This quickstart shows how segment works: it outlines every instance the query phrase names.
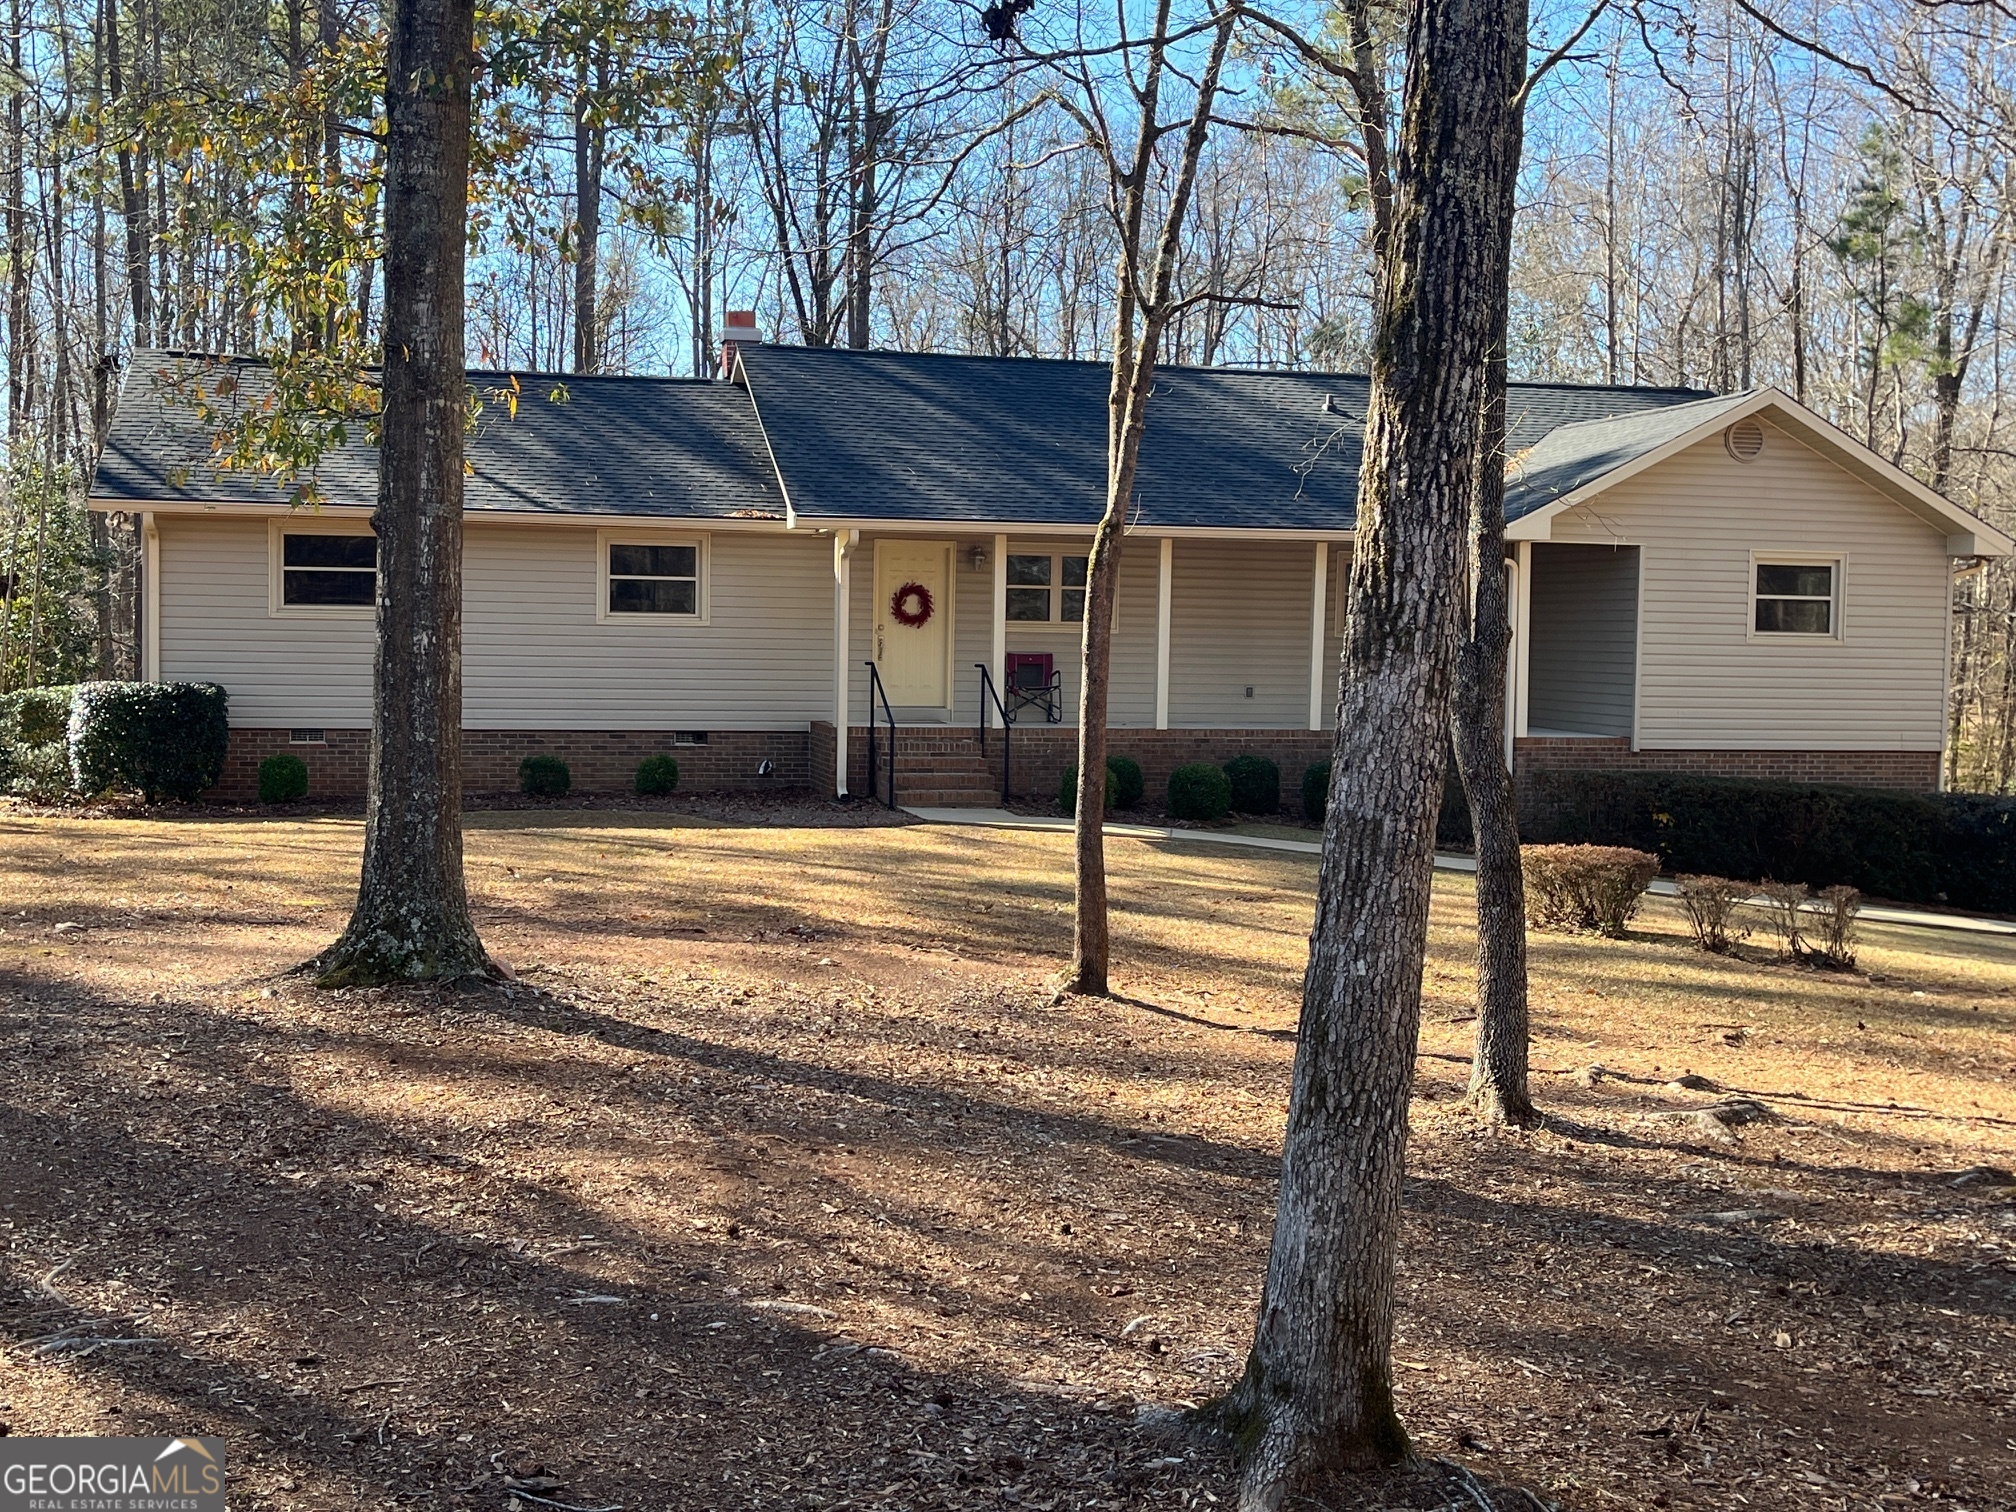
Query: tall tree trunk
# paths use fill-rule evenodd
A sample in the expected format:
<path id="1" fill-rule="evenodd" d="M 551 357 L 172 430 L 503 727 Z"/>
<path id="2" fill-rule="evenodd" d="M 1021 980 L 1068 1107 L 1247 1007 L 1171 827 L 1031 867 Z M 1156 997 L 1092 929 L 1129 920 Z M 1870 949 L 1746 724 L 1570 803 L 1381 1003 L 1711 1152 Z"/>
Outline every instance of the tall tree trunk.
<path id="1" fill-rule="evenodd" d="M 1491 303 L 1470 512 L 1470 614 L 1457 656 L 1452 744 L 1471 812 L 1477 857 L 1477 1032 L 1468 1096 L 1485 1121 L 1529 1125 L 1537 1120 L 1529 1089 L 1528 979 L 1523 879 L 1513 778 L 1506 760 L 1506 689 L 1511 632 L 1505 562 L 1504 494 L 1510 261 L 1514 181 L 1508 177 L 1503 186 L 1506 197 L 1492 225 L 1503 234 L 1477 296 Z M 1509 123 L 1514 138 L 1508 150 L 1515 164 L 1524 148 L 1522 112 Z M 1615 363 L 1614 270 L 1611 276 L 1611 346 Z"/>
<path id="2" fill-rule="evenodd" d="M 1108 491 L 1088 560 L 1082 651 L 1074 851 L 1075 896 L 1073 958 L 1062 991 L 1103 997 L 1109 992 L 1110 928 L 1103 840 L 1107 747 L 1106 725 L 1113 621 L 1121 548 L 1164 328 L 1175 308 L 1173 286 L 1185 222 L 1233 28 L 1234 12 L 1225 15 L 1216 28 L 1156 240 L 1153 264 L 1147 264 L 1142 232 L 1157 146 L 1170 127 L 1157 118 L 1169 30 L 1170 0 L 1160 0 L 1141 97 L 1141 121 L 1131 163 L 1115 175 L 1122 187 L 1122 240 L 1109 403 Z"/>
<path id="3" fill-rule="evenodd" d="M 25 125 L 25 76 L 23 68 L 24 15 L 21 0 L 11 0 L 9 11 L 9 81 L 5 221 L 9 275 L 8 308 L 8 434 L 10 445 L 16 445 L 25 433 L 28 417 L 28 375 L 32 342 L 30 336 L 30 267 L 25 206 L 25 191 L 27 147 Z"/>
<path id="4" fill-rule="evenodd" d="M 461 557 L 465 410 L 464 285 L 471 120 L 473 0 L 396 0 L 391 14 L 386 99 L 387 142 L 383 417 L 378 507 L 372 520 L 378 543 L 377 645 L 363 868 L 356 908 L 345 933 L 318 962 L 320 984 L 336 986 L 475 976 L 491 969 L 467 907 L 460 828 L 461 680 Z"/>
<path id="5" fill-rule="evenodd" d="M 606 126 L 597 115 L 598 91 L 591 86 L 591 62 L 585 50 L 578 63 L 575 114 L 574 153 L 577 204 L 574 293 L 574 371 L 585 374 L 598 372 L 602 366 L 598 289 L 602 181 L 606 149 Z"/>
<path id="6" fill-rule="evenodd" d="M 1498 295 L 1520 140 L 1516 115 L 1527 40 L 1525 0 L 1421 0 L 1412 11 L 1389 267 L 1380 284 L 1355 555 L 1352 560 L 1333 774 L 1271 1251 L 1249 1364 L 1222 1411 L 1241 1464 L 1241 1512 L 1269 1512 L 1319 1488 L 1333 1473 L 1397 1462 L 1411 1452 L 1393 1400 L 1391 1355 L 1401 1191 L 1440 794 L 1486 369 L 1497 352 Z"/>

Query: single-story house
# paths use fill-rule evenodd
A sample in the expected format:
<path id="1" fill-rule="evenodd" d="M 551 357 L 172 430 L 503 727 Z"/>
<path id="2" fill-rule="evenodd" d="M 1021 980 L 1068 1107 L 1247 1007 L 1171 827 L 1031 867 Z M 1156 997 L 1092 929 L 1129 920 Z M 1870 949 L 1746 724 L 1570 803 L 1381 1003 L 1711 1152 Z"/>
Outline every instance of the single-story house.
<path id="1" fill-rule="evenodd" d="M 581 789 L 627 787 L 641 757 L 671 750 L 689 787 L 798 783 L 864 794 L 871 721 L 885 765 L 894 726 L 899 803 L 984 803 L 1002 791 L 998 696 L 1011 709 L 1015 790 L 1051 792 L 1072 749 L 1086 545 L 1103 503 L 1107 374 L 1101 363 L 799 348 L 739 341 L 716 380 L 475 373 L 464 578 L 464 775 L 472 790 L 509 790 L 525 754 L 561 754 Z M 2012 542 L 1782 393 L 1519 383 L 1511 393 L 1507 504 L 1515 623 L 1507 738 L 1517 766 L 1690 771 L 1932 789 L 1942 772 L 1952 578 Z M 1356 375 L 1172 367 L 1157 379 L 1119 587 L 1110 714 L 1114 749 L 1140 759 L 1153 786 L 1180 763 L 1256 750 L 1280 760 L 1287 787 L 1330 743 L 1367 380 Z M 252 362 L 148 351 L 133 360 L 89 500 L 143 519 L 145 677 L 220 682 L 230 693 L 232 740 L 225 792 L 248 793 L 260 759 L 286 749 L 307 759 L 314 792 L 361 791 L 371 716 L 376 455 L 361 434 L 326 457 L 313 509 L 268 475 L 216 469 L 192 393 L 219 405 L 258 402 L 264 370 Z"/>

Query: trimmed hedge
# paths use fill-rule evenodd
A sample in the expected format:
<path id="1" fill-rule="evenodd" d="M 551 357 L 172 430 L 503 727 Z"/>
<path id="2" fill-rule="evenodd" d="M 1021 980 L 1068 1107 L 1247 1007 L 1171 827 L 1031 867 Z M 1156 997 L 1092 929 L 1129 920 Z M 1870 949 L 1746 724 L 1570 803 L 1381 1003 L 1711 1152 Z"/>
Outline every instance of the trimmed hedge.
<path id="1" fill-rule="evenodd" d="M 642 796 L 659 796 L 672 793 L 678 787 L 679 767 L 676 759 L 666 753 L 647 757 L 639 764 L 635 776 L 635 792 Z"/>
<path id="2" fill-rule="evenodd" d="M 1063 769 L 1058 792 L 1058 804 L 1065 816 L 1075 816 L 1078 768 L 1073 762 Z M 1109 810 L 1119 806 L 1117 802 L 1119 779 L 1114 767 L 1114 758 L 1108 758 L 1105 787 L 1105 806 Z"/>
<path id="3" fill-rule="evenodd" d="M 1305 769 L 1301 782 L 1301 803 L 1305 821 L 1322 826 L 1326 816 L 1332 764 L 1328 759 L 1312 763 Z"/>
<path id="4" fill-rule="evenodd" d="M 521 792 L 534 796 L 562 796 L 571 789 L 571 772 L 565 760 L 551 755 L 532 755 L 522 760 L 519 769 Z"/>
<path id="5" fill-rule="evenodd" d="M 1110 797 L 1111 806 L 1123 809 L 1132 809 L 1139 806 L 1145 795 L 1145 778 L 1139 762 L 1128 756 L 1109 756 L 1106 762 L 1113 781 Z"/>
<path id="6" fill-rule="evenodd" d="M 1245 752 L 1224 763 L 1223 769 L 1230 785 L 1230 809 L 1240 813 L 1262 815 L 1275 813 L 1280 805 L 1280 773 L 1276 763 L 1265 757 Z"/>
<path id="7" fill-rule="evenodd" d="M 276 804 L 298 801 L 308 795 L 309 773 L 305 762 L 295 755 L 282 753 L 268 757 L 261 763 L 258 774 L 258 790 L 261 803 Z"/>
<path id="8" fill-rule="evenodd" d="M 94 682 L 77 685 L 71 693 L 68 732 L 69 763 L 74 790 L 88 796 L 114 789 L 138 790 L 150 804 L 166 797 L 191 802 L 221 777 L 228 741 L 228 699 L 225 690 L 215 684 Z"/>
<path id="9" fill-rule="evenodd" d="M 1660 854 L 1671 871 L 1757 881 L 1768 878 L 1820 887 L 1847 885 L 1876 897 L 2003 913 L 2016 912 L 2016 798 L 1957 794 L 1923 794 L 1671 774 L 1535 772 L 1529 777 L 1521 831 L 1531 840 L 1627 846 Z"/>
<path id="10" fill-rule="evenodd" d="M 1231 784 L 1223 768 L 1204 763 L 1197 763 L 1174 769 L 1169 780 L 1168 793 L 1169 811 L 1173 817 L 1194 822 L 1208 822 L 1223 818 L 1231 810 L 1232 792 Z"/>

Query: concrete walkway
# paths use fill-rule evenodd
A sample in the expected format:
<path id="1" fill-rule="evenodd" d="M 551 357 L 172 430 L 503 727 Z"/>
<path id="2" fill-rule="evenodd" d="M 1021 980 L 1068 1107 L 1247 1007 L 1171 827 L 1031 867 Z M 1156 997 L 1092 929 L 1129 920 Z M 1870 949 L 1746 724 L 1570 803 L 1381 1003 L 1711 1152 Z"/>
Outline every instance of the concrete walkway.
<path id="1" fill-rule="evenodd" d="M 1103 829 L 1108 836 L 1163 842 L 1176 841 L 1313 855 L 1320 855 L 1320 843 L 1208 830 L 1108 822 Z M 1860 917 L 1868 922 L 1914 926 L 2016 938 L 2016 922 L 1969 915 L 1870 904 L 1861 910 Z M 907 813 L 931 823 L 1037 831 L 1070 832 L 1073 821 L 1060 817 L 1022 816 L 1000 808 L 905 808 Z M 1436 869 L 1457 872 L 1475 872 L 1477 862 L 1470 856 L 1437 853 Z M 1664 877 L 1655 879 L 1648 890 L 1662 897 L 1678 896 L 1676 883 Z"/>

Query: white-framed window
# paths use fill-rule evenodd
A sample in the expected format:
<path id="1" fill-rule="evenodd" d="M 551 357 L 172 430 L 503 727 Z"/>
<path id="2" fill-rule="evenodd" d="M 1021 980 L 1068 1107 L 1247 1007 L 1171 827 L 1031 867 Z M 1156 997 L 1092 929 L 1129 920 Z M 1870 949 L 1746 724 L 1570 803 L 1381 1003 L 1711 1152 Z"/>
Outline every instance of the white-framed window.
<path id="1" fill-rule="evenodd" d="M 275 616 L 321 618 L 371 618 L 375 609 L 377 542 L 368 520 L 349 518 L 294 518 L 272 520 L 269 535 L 269 612 Z"/>
<path id="2" fill-rule="evenodd" d="M 1774 553 L 1752 555 L 1749 634 L 1753 638 L 1837 639 L 1841 636 L 1842 598 L 1845 557 L 1828 553 Z"/>
<path id="3" fill-rule="evenodd" d="M 708 537 L 608 530 L 598 532 L 597 619 L 606 623 L 708 623 Z"/>
<path id="4" fill-rule="evenodd" d="M 1089 558 L 1085 554 L 1010 551 L 1005 558 L 1005 619 L 1019 623 L 1083 623 L 1085 608 Z"/>

